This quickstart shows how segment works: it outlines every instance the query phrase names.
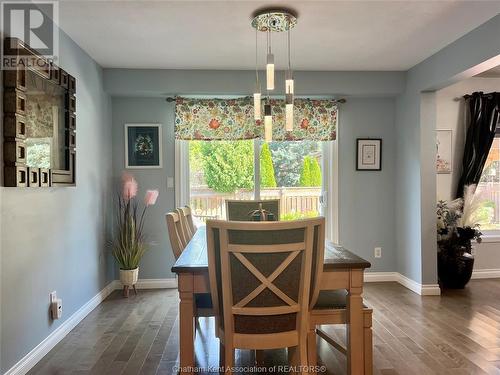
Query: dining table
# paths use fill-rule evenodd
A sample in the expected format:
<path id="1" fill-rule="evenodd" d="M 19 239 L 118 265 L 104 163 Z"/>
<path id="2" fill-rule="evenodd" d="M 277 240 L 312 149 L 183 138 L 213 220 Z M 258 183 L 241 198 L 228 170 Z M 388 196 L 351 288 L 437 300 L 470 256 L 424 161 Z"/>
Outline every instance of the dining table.
<path id="1" fill-rule="evenodd" d="M 320 285 L 321 290 L 334 290 L 343 289 L 347 290 L 347 308 L 346 341 L 348 374 L 357 375 L 364 375 L 363 340 L 363 282 L 364 270 L 372 265 L 369 262 L 343 247 L 326 240 L 325 246 L 323 272 L 321 276 Z M 200 226 L 170 270 L 178 276 L 179 308 L 179 372 L 190 374 L 196 373 L 194 343 L 194 314 L 195 310 L 194 295 L 198 293 L 210 293 L 208 269 L 206 226 Z"/>

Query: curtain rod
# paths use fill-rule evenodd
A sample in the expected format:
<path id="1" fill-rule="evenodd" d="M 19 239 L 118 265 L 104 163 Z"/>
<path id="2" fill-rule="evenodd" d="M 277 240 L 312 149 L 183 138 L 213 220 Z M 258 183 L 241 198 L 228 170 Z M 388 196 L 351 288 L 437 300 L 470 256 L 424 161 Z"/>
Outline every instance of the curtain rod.
<path id="1" fill-rule="evenodd" d="M 345 98 L 342 98 L 338 99 L 334 99 L 332 100 L 336 103 L 345 103 L 346 101 L 346 99 Z M 177 97 L 175 96 L 173 97 L 168 97 L 167 96 L 166 101 L 170 103 L 172 102 L 176 102 L 175 101 Z"/>
<path id="2" fill-rule="evenodd" d="M 459 101 L 463 99 L 467 100 L 473 96 L 470 94 L 466 94 L 461 97 L 455 97 L 454 99 L 455 101 Z M 483 97 L 492 98 L 495 93 L 496 95 L 496 92 L 493 92 L 485 94 L 483 92 L 479 92 L 479 94 Z"/>

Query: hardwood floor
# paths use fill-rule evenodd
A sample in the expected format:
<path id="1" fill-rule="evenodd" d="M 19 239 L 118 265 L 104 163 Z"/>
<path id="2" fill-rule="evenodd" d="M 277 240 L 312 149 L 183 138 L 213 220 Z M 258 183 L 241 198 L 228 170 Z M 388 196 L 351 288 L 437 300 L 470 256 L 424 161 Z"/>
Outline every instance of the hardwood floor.
<path id="1" fill-rule="evenodd" d="M 440 297 L 421 297 L 395 283 L 368 283 L 365 288 L 365 300 L 374 310 L 373 320 L 374 336 L 374 374 L 386 375 L 465 374 L 500 374 L 500 280 L 473 280 L 465 290 L 447 291 Z M 178 302 L 176 290 L 139 291 L 138 295 L 123 300 L 119 292 L 115 292 L 97 308 L 28 373 L 35 374 L 173 374 L 178 354 Z M 201 374 L 215 374 L 218 363 L 218 342 L 213 333 L 213 319 L 202 318 L 196 339 L 196 353 L 198 365 L 208 370 Z M 327 366 L 327 374 L 345 374 L 345 360 L 342 355 L 318 338 L 320 361 Z M 282 351 L 270 351 L 265 353 L 265 366 L 286 365 L 286 353 Z M 248 351 L 237 351 L 236 366 L 247 366 L 253 363 L 253 354 Z M 341 328 L 328 329 L 341 340 L 344 336 Z"/>

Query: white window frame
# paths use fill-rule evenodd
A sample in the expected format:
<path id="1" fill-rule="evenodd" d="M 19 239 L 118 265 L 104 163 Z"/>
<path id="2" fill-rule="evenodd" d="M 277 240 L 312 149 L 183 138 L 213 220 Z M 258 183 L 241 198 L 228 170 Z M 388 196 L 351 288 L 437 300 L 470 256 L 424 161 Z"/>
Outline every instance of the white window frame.
<path id="1" fill-rule="evenodd" d="M 495 229 L 493 230 L 487 230 L 481 231 L 483 234 L 482 238 L 482 242 L 489 243 L 500 243 L 500 229 Z M 498 129 L 497 128 L 497 133 L 495 134 L 495 138 L 500 138 L 500 133 Z"/>
<path id="2" fill-rule="evenodd" d="M 327 190 L 322 190 L 322 201 L 326 203 L 327 210 L 322 213 L 330 224 L 326 229 L 326 238 L 334 243 L 340 243 L 339 232 L 339 175 L 338 140 L 328 142 L 323 142 L 323 163 L 322 167 L 323 173 L 323 188 L 327 185 Z M 190 199 L 189 176 L 190 178 L 189 165 L 189 146 L 188 141 L 179 140 L 175 140 L 175 203 L 177 208 L 185 205 L 189 205 Z M 257 138 L 254 142 L 254 177 L 255 181 L 254 194 L 255 199 L 259 199 L 260 195 L 260 178 L 260 164 L 259 160 L 260 150 L 260 142 Z"/>
<path id="3" fill-rule="evenodd" d="M 175 203 L 176 207 L 181 207 L 189 204 L 190 200 L 190 195 L 189 180 L 190 176 L 189 163 L 189 141 L 179 140 L 175 139 L 175 163 L 174 167 L 175 189 Z"/>

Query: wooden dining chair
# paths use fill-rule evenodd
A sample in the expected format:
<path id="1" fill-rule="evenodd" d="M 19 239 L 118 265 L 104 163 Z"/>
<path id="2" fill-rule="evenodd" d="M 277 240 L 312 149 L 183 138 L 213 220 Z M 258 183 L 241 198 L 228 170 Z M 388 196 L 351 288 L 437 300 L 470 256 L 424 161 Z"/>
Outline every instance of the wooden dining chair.
<path id="1" fill-rule="evenodd" d="M 186 239 L 188 243 L 194 235 L 196 231 L 196 227 L 194 225 L 192 214 L 190 207 L 186 206 L 182 207 L 180 207 L 176 209 L 176 211 L 179 215 L 181 222 L 181 224 L 183 231 L 185 235 L 185 239 Z"/>
<path id="2" fill-rule="evenodd" d="M 259 204 L 262 204 L 262 208 L 274 214 L 276 219 L 279 220 L 280 216 L 280 199 L 274 199 L 270 200 L 225 200 L 226 208 L 226 214 L 227 220 L 234 221 L 253 221 L 249 214 L 251 211 L 259 209 Z"/>
<path id="3" fill-rule="evenodd" d="M 183 229 L 179 213 L 175 212 L 170 212 L 165 215 L 166 221 L 170 242 L 175 259 L 178 259 L 187 244 L 186 236 Z"/>
<path id="4" fill-rule="evenodd" d="M 216 316 L 216 328 L 221 345 L 220 354 L 222 364 L 227 370 L 234 366 L 234 349 L 262 350 L 288 347 L 289 361 L 305 370 L 307 365 L 307 344 L 308 312 L 314 232 L 315 226 L 324 226 L 324 217 L 315 219 L 284 222 L 244 222 L 211 220 L 207 221 L 207 242 L 210 288 Z"/>
<path id="5" fill-rule="evenodd" d="M 347 292 L 345 289 L 335 290 L 321 290 L 320 286 L 321 276 L 323 270 L 324 248 L 325 241 L 324 226 L 315 233 L 315 240 L 313 250 L 313 257 L 310 301 L 308 323 L 309 323 L 307 336 L 308 356 L 308 362 L 309 366 L 316 366 L 317 362 L 317 349 L 316 334 L 345 355 L 347 355 L 347 349 L 337 342 L 323 330 L 320 326 L 324 325 L 347 324 L 348 309 L 347 302 Z M 363 312 L 363 321 L 355 323 L 363 325 L 363 342 L 359 343 L 353 343 L 354 346 L 361 346 L 360 350 L 363 350 L 364 366 L 364 375 L 371 375 L 373 372 L 373 354 L 372 331 L 372 310 L 364 305 Z"/>
<path id="6" fill-rule="evenodd" d="M 183 229 L 181 223 L 181 218 L 177 212 L 170 212 L 165 215 L 171 245 L 175 260 L 179 258 L 186 246 L 187 242 L 183 233 Z M 195 307 L 195 322 L 197 328 L 198 326 L 197 318 L 214 316 L 214 312 L 210 293 L 197 293 L 194 295 Z"/>
<path id="7" fill-rule="evenodd" d="M 333 339 L 321 326 L 326 325 L 347 324 L 347 290 L 335 290 L 321 293 L 314 307 L 310 312 L 309 322 L 308 343 L 308 361 L 310 366 L 315 366 L 317 362 L 316 334 L 346 356 L 348 352 L 344 346 Z M 360 346 L 359 349 L 363 351 L 364 369 L 364 375 L 373 375 L 373 350 L 372 327 L 372 309 L 364 305 L 363 312 L 363 321 L 358 323 L 363 325 L 363 342 L 353 344 Z"/>

